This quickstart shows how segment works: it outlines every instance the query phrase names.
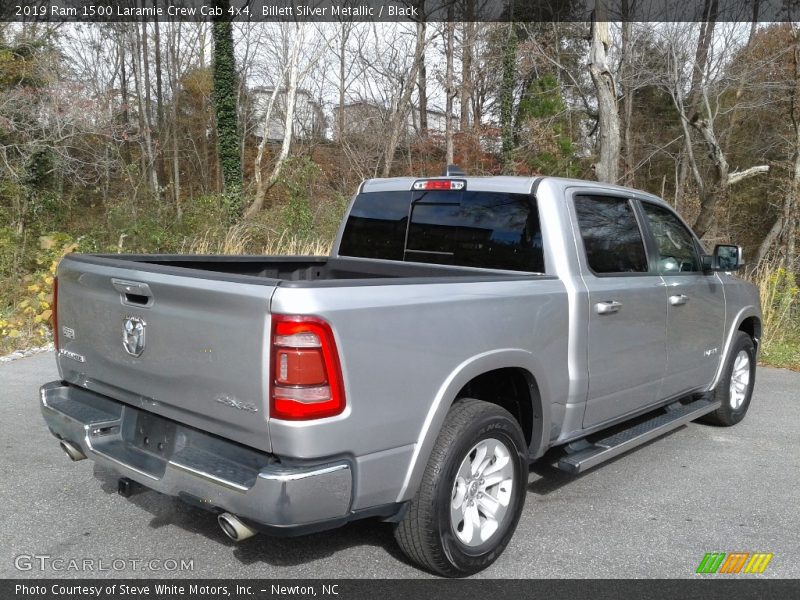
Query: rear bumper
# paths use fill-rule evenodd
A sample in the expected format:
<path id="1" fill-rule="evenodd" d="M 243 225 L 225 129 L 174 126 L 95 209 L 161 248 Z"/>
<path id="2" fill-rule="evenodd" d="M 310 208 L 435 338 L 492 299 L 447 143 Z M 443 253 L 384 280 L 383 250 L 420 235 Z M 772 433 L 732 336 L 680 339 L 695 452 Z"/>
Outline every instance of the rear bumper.
<path id="1" fill-rule="evenodd" d="M 273 456 L 180 424 L 89 391 L 59 382 L 53 382 L 41 387 L 40 394 L 42 414 L 52 433 L 58 438 L 78 446 L 87 457 L 147 487 L 168 495 L 181 497 L 212 510 L 229 512 L 270 529 L 294 529 L 347 518 L 351 506 L 353 482 L 350 463 L 343 460 L 311 465 L 305 464 L 289 465 Z"/>

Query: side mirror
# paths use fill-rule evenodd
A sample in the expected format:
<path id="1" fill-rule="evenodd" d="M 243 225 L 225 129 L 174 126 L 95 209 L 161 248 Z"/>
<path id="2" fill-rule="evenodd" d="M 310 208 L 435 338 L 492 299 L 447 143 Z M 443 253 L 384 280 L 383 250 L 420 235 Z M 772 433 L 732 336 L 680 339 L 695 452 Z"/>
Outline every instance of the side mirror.
<path id="1" fill-rule="evenodd" d="M 742 249 L 740 246 L 724 244 L 715 245 L 710 267 L 712 271 L 737 271 L 744 263 L 742 257 Z"/>

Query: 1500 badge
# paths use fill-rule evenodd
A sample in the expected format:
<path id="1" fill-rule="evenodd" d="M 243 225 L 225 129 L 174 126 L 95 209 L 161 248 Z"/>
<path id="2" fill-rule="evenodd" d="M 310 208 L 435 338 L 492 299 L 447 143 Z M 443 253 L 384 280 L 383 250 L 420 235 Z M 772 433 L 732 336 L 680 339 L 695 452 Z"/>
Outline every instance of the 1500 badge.
<path id="1" fill-rule="evenodd" d="M 216 398 L 216 402 L 217 402 L 230 407 L 254 413 L 258 412 L 258 408 L 254 405 L 246 402 L 240 401 L 227 395 L 223 395 Z"/>

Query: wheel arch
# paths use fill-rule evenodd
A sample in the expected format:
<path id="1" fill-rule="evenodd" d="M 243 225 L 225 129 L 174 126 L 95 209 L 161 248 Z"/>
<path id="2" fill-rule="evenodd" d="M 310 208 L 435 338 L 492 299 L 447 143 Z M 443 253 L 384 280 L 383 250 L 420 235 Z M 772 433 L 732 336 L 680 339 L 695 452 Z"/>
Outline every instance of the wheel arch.
<path id="1" fill-rule="evenodd" d="M 711 390 L 715 389 L 718 384 L 723 372 L 730 353 L 734 337 L 739 331 L 743 331 L 753 338 L 757 353 L 759 349 L 762 329 L 761 311 L 755 306 L 746 306 L 739 311 L 731 321 L 732 324 L 729 328 L 726 334 L 722 355 L 713 380 L 709 388 Z"/>
<path id="2" fill-rule="evenodd" d="M 739 324 L 737 328 L 738 331 L 742 331 L 748 334 L 752 338 L 757 352 L 759 347 L 762 334 L 762 323 L 760 318 L 755 315 L 751 315 L 744 318 Z"/>
<path id="3" fill-rule="evenodd" d="M 535 427 L 535 421 L 541 422 L 541 396 L 538 383 L 530 371 L 520 367 L 505 367 L 485 372 L 471 379 L 456 395 L 453 402 L 463 398 L 472 398 L 500 406 L 513 415 L 521 427 L 528 447 L 537 447 L 541 440 L 541 428 Z"/>
<path id="4" fill-rule="evenodd" d="M 519 349 L 502 349 L 475 356 L 461 364 L 451 372 L 439 389 L 432 403 L 416 442 L 397 501 L 402 502 L 413 497 L 420 483 L 434 445 L 452 403 L 463 397 L 472 397 L 492 403 L 507 409 L 519 421 L 528 444 L 528 456 L 537 456 L 545 438 L 546 424 L 550 422 L 549 404 L 542 399 L 549 397 L 545 379 L 541 377 L 538 362 L 530 352 Z M 492 385 L 502 382 L 505 390 L 513 389 L 514 393 L 509 395 L 500 390 L 492 390 Z M 465 396 L 469 392 L 474 395 Z"/>

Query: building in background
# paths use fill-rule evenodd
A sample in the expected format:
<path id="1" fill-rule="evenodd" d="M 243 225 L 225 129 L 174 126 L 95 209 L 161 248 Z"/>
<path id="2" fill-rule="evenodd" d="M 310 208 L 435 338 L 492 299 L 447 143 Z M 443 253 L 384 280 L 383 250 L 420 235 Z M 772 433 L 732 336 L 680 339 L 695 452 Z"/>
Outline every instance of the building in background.
<path id="1" fill-rule="evenodd" d="M 274 88 L 266 87 L 258 87 L 250 90 L 250 94 L 252 109 L 252 133 L 259 141 L 265 137 L 270 141 L 279 142 L 283 140 L 286 111 L 286 90 L 279 88 L 268 124 L 264 122 L 265 117 Z M 295 140 L 321 140 L 326 138 L 326 120 L 322 107 L 307 90 L 299 89 L 296 95 L 296 104 L 293 122 L 293 134 Z"/>

